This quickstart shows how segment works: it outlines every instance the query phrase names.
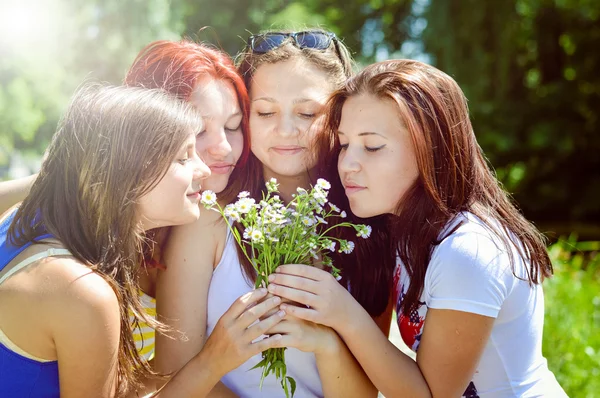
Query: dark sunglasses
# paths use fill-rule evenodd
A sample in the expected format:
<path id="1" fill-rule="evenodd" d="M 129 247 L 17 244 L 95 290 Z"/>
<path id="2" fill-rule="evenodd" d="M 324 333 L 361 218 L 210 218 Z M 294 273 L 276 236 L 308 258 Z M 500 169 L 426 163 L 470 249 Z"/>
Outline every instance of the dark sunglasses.
<path id="1" fill-rule="evenodd" d="M 319 50 L 324 50 L 328 48 L 333 40 L 336 45 L 336 53 L 337 51 L 337 38 L 335 34 L 331 32 L 309 31 L 304 31 L 300 32 L 284 33 L 275 32 L 253 35 L 248 38 L 248 46 L 253 52 L 261 54 L 266 53 L 280 46 L 290 37 L 294 43 L 299 49 L 307 48 Z"/>

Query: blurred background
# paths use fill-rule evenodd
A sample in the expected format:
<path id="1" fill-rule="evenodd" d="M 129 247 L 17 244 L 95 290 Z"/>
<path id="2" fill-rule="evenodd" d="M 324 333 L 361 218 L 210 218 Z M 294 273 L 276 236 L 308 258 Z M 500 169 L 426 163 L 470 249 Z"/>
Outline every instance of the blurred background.
<path id="1" fill-rule="evenodd" d="M 351 48 L 359 65 L 391 58 L 415 58 L 432 64 L 454 77 L 467 95 L 477 137 L 499 178 L 524 212 L 548 237 L 557 276 L 545 282 L 546 314 L 544 353 L 562 385 L 572 397 L 600 397 L 600 291 L 600 151 L 600 0 L 301 0 L 0 0 L 0 180 L 22 177 L 37 171 L 42 155 L 71 94 L 85 78 L 119 84 L 138 51 L 151 40 L 189 38 L 213 43 L 233 56 L 242 49 L 248 35 L 266 28 L 301 28 L 318 25 L 336 33 Z"/>

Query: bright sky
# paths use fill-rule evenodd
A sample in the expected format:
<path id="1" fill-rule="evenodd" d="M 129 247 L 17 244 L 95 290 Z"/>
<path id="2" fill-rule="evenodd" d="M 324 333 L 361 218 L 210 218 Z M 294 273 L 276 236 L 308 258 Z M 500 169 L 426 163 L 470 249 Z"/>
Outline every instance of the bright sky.
<path id="1" fill-rule="evenodd" d="M 26 51 L 30 51 L 34 48 L 43 48 L 57 39 L 60 21 L 59 0 L 0 0 L 0 47 L 9 48 Z"/>

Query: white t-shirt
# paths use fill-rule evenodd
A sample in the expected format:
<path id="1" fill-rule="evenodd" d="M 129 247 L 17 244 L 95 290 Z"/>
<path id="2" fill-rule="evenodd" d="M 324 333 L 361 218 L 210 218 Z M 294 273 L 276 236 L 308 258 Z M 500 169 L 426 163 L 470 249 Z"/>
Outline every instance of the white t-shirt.
<path id="1" fill-rule="evenodd" d="M 394 278 L 399 330 L 404 342 L 414 351 L 418 350 L 428 308 L 457 310 L 495 318 L 493 329 L 471 382 L 463 395 L 465 397 L 567 397 L 546 365 L 547 361 L 542 355 L 542 336 L 544 316 L 544 300 L 542 287 L 538 285 L 529 286 L 527 279 L 527 264 L 518 255 L 516 247 L 512 247 L 515 263 L 515 273 L 526 281 L 516 278 L 511 267 L 508 254 L 500 238 L 492 233 L 479 218 L 469 212 L 460 215 L 447 226 L 446 231 L 451 231 L 460 222 L 464 223 L 434 248 L 426 274 L 419 308 L 407 316 L 399 313 L 400 306 L 408 289 L 409 278 L 403 264 L 399 259 Z"/>

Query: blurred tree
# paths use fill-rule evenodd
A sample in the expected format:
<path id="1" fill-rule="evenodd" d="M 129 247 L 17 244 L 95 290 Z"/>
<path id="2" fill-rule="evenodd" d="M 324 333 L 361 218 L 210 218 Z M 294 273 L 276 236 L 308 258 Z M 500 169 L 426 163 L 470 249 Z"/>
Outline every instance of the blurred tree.
<path id="1" fill-rule="evenodd" d="M 600 53 L 596 50 L 600 44 L 600 2 L 593 0 L 512 0 L 483 2 L 476 0 L 373 0 L 355 3 L 337 0 L 305 0 L 310 11 L 323 15 L 331 26 L 352 47 L 360 50 L 358 58 L 366 62 L 393 56 L 424 57 L 457 80 L 469 100 L 474 127 L 480 143 L 507 189 L 512 192 L 527 216 L 562 234 L 580 227 L 574 223 L 585 223 L 589 226 L 600 224 L 600 121 Z M 591 227 L 590 233 L 598 238 L 600 231 Z"/>
<path id="2" fill-rule="evenodd" d="M 423 16 L 427 21 L 427 28 L 423 33 L 424 48 L 432 55 L 436 65 L 457 79 L 469 100 L 475 131 L 481 144 L 501 178 L 529 217 L 546 224 L 567 221 L 597 224 L 600 220 L 600 125 L 598 120 L 600 107 L 600 54 L 597 50 L 600 40 L 600 3 L 592 0 L 510 0 L 495 2 L 432 0 Z"/>
<path id="3" fill-rule="evenodd" d="M 136 54 L 148 42 L 160 39 L 176 39 L 183 35 L 193 39 L 211 42 L 233 55 L 243 48 L 248 35 L 266 28 L 297 28 L 320 25 L 335 32 L 352 50 L 361 64 L 398 56 L 424 58 L 453 76 L 464 90 L 469 100 L 476 134 L 501 179 L 529 217 L 542 222 L 583 222 L 600 224 L 600 141 L 598 115 L 600 107 L 600 56 L 596 48 L 600 42 L 600 3 L 595 0 L 511 0 L 488 2 L 473 0 L 370 0 L 359 2 L 336 0 L 222 0 L 218 2 L 200 0 L 4 0 L 27 8 L 20 19 L 12 17 L 0 7 L 0 88 L 0 167 L 14 148 L 42 152 L 72 91 L 86 78 L 119 83 Z M 11 36 L 7 25 L 20 34 Z M 55 5 L 44 8 L 40 5 L 50 2 Z M 36 10 L 44 11 L 36 19 Z"/>

